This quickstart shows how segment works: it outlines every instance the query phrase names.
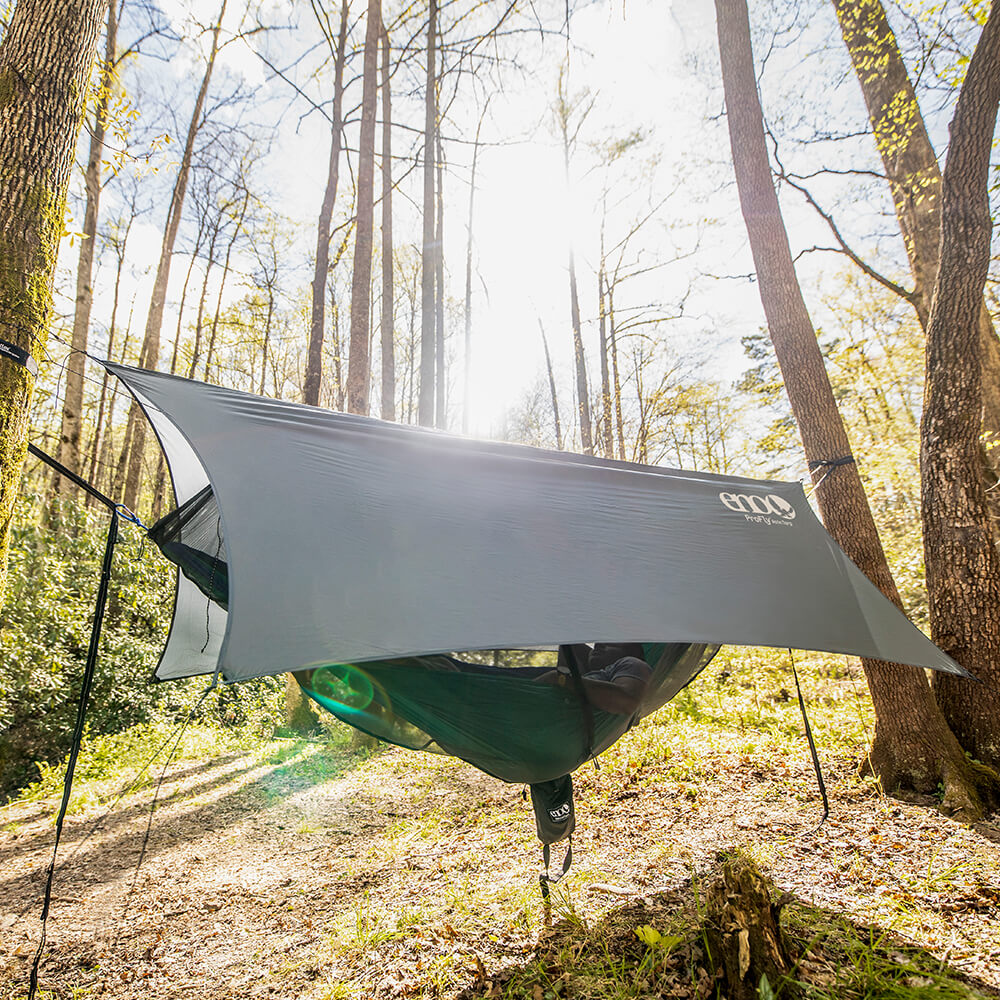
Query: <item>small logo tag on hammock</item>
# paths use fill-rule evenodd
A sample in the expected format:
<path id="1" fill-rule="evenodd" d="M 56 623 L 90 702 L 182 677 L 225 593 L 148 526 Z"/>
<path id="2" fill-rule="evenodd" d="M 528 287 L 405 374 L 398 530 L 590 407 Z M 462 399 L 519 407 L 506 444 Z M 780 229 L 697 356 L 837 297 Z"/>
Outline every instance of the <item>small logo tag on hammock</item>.
<path id="1" fill-rule="evenodd" d="M 38 367 L 36 362 L 29 352 L 15 345 L 4 340 L 0 339 L 0 355 L 4 356 L 18 365 L 27 369 L 33 376 L 37 376 L 38 372 Z"/>
<path id="2" fill-rule="evenodd" d="M 571 811 L 571 803 L 566 802 L 556 808 L 547 810 L 552 823 L 562 823 L 568 821 Z"/>

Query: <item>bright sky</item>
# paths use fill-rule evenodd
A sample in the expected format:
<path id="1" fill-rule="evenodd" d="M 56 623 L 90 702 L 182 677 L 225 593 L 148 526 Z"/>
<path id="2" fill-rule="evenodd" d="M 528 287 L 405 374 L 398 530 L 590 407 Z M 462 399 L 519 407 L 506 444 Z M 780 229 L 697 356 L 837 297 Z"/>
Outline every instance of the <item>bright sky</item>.
<path id="1" fill-rule="evenodd" d="M 684 316 L 655 330 L 707 376 L 731 380 L 743 363 L 738 337 L 761 327 L 763 320 L 755 286 L 729 276 L 745 275 L 751 267 L 732 179 L 717 71 L 713 7 L 648 0 L 588 4 L 572 18 L 571 95 L 589 87 L 594 103 L 571 166 L 572 191 L 565 189 L 561 149 L 551 115 L 565 43 L 554 35 L 540 48 L 533 40 L 531 75 L 508 74 L 504 90 L 493 95 L 484 129 L 477 184 L 474 238 L 472 429 L 485 434 L 544 372 L 539 320 L 549 338 L 567 422 L 573 410 L 567 257 L 570 238 L 575 245 L 586 345 L 592 381 L 597 377 L 596 285 L 602 188 L 610 176 L 607 242 L 614 244 L 635 220 L 660 207 L 632 240 L 627 260 L 636 265 L 664 264 L 622 287 L 618 306 L 649 306 L 648 314 L 673 313 L 685 298 Z M 308 286 L 316 216 L 325 180 L 329 133 L 325 120 L 291 101 L 288 86 L 271 77 L 249 47 L 237 42 L 224 49 L 223 66 L 260 90 L 251 113 L 275 129 L 262 180 L 273 208 L 296 224 L 294 285 Z M 459 400 L 470 145 L 453 145 L 447 152 L 445 257 L 454 312 L 454 394 Z M 133 337 L 140 336 L 166 212 L 166 196 L 136 225 L 129 250 L 136 276 L 125 293 L 126 304 L 134 299 Z M 166 62 L 148 62 L 165 94 L 180 84 L 192 92 L 201 68 L 192 46 Z M 639 130 L 645 139 L 608 174 L 597 168 L 593 145 Z M 787 207 L 794 243 L 822 242 L 815 218 L 793 202 Z M 395 240 L 419 243 L 419 216 L 402 197 L 396 199 Z M 444 131 L 473 138 L 479 107 L 458 102 Z M 108 317 L 111 266 L 98 274 L 95 319 Z M 161 0 L 160 7 L 180 25 L 192 6 L 182 0 Z M 175 257 L 169 299 L 176 304 L 188 260 Z M 183 136 L 161 159 L 161 176 L 171 181 Z M 813 256 L 802 265 L 806 280 L 834 262 Z M 287 63 L 303 36 L 292 35 L 282 55 Z M 274 3 L 271 22 L 287 19 L 287 5 Z M 176 318 L 167 312 L 163 339 L 172 339 Z M 217 4 L 199 0 L 195 8 L 208 19 Z M 75 267 L 76 250 L 62 256 L 63 270 Z M 227 292 L 234 300 L 245 291 L 234 281 Z M 173 129 L 172 123 L 146 122 L 154 128 Z M 115 210 L 111 188 L 104 209 Z M 409 193 L 418 198 L 416 173 Z M 310 82 L 311 93 L 329 95 Z M 248 272 L 249 259 L 236 264 Z"/>

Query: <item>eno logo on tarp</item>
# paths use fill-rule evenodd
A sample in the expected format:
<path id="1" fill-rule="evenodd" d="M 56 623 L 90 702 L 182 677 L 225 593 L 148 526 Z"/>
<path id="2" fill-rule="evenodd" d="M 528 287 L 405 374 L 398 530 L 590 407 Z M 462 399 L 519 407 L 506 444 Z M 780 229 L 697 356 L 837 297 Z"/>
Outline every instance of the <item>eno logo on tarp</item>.
<path id="1" fill-rule="evenodd" d="M 561 823 L 567 821 L 569 817 L 571 808 L 568 802 L 556 808 L 548 810 L 549 816 L 552 822 L 557 823 Z"/>
<path id="2" fill-rule="evenodd" d="M 789 522 L 797 516 L 794 507 L 785 499 L 773 494 L 764 496 L 753 494 L 738 494 L 723 492 L 718 495 L 720 500 L 728 509 L 747 515 L 768 516 L 777 516 Z"/>

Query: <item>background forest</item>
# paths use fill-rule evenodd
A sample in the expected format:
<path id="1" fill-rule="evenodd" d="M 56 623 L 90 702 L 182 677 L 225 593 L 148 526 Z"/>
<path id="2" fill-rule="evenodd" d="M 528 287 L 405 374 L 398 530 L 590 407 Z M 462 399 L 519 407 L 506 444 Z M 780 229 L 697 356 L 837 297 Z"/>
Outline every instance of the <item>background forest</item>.
<path id="1" fill-rule="evenodd" d="M 249 391 L 458 432 L 688 469 L 788 478 L 809 474 L 762 316 L 733 179 L 713 19 L 706 10 L 652 3 L 446 2 L 349 4 L 120 0 L 111 4 L 87 101 L 58 260 L 51 332 L 32 404 L 30 440 L 150 522 L 173 505 L 164 463 L 123 393 L 84 352 Z M 798 271 L 851 445 L 906 611 L 918 623 L 927 624 L 920 522 L 919 432 L 925 342 L 893 199 L 835 4 L 750 5 L 771 160 Z M 55 759 L 66 745 L 98 566 L 102 517 L 32 459 L 15 520 L 7 598 L 0 622 L 0 765 L 6 790 L 36 775 L 32 761 Z M 105 731 L 176 713 L 194 694 L 182 685 L 146 686 L 169 616 L 172 574 L 134 532 L 119 557 L 98 694 Z M 989 3 L 886 3 L 885 7 L 934 148 L 943 160 L 949 120 Z M 275 687 L 229 694 L 218 710 L 229 724 L 266 719 L 281 695 Z M 998 310 L 996 256 L 985 291 L 990 311 Z M 990 170 L 991 205 L 1000 198 L 995 161 Z M 1 33 L 15 6 L 0 5 Z"/>

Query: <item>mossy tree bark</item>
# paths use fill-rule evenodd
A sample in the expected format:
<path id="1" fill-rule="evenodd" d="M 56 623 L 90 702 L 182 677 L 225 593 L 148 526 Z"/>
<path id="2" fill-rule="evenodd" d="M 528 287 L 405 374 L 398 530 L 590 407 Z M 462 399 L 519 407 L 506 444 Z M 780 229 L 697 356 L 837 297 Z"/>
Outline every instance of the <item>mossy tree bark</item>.
<path id="1" fill-rule="evenodd" d="M 739 196 L 754 261 L 762 304 L 788 396 L 809 462 L 827 462 L 850 456 L 850 446 L 797 279 L 768 160 L 745 0 L 716 0 L 719 43 L 727 116 Z M 981 773 L 969 763 L 937 705 L 922 670 L 873 660 L 862 660 L 876 712 L 875 740 L 870 753 L 872 767 L 888 792 L 901 787 L 930 793 L 945 785 L 945 806 L 970 818 L 978 816 L 998 798 L 996 775 Z M 849 556 L 897 607 L 901 605 L 855 463 L 832 468 L 821 466 L 813 473 L 821 515 L 828 530 Z"/>
<path id="2" fill-rule="evenodd" d="M 983 308 L 983 291 L 989 264 L 992 227 L 988 194 L 990 154 L 1000 98 L 1000 4 L 994 3 L 969 65 L 950 130 L 951 138 L 943 185 L 940 260 L 927 330 L 925 395 L 921 426 L 922 520 L 932 639 L 985 683 L 975 685 L 961 679 L 936 677 L 933 686 L 944 714 L 963 747 L 980 761 L 1000 769 L 1000 560 L 992 542 L 984 492 L 979 475 L 979 422 L 982 375 L 979 321 Z"/>
<path id="3" fill-rule="evenodd" d="M 0 48 L 0 339 L 26 352 L 37 362 L 44 356 L 53 279 L 63 225 L 66 195 L 99 31 L 109 0 L 18 0 Z M 5 584 L 10 527 L 27 444 L 28 422 L 34 379 L 29 370 L 5 355 L 0 356 L 0 602 Z"/>

